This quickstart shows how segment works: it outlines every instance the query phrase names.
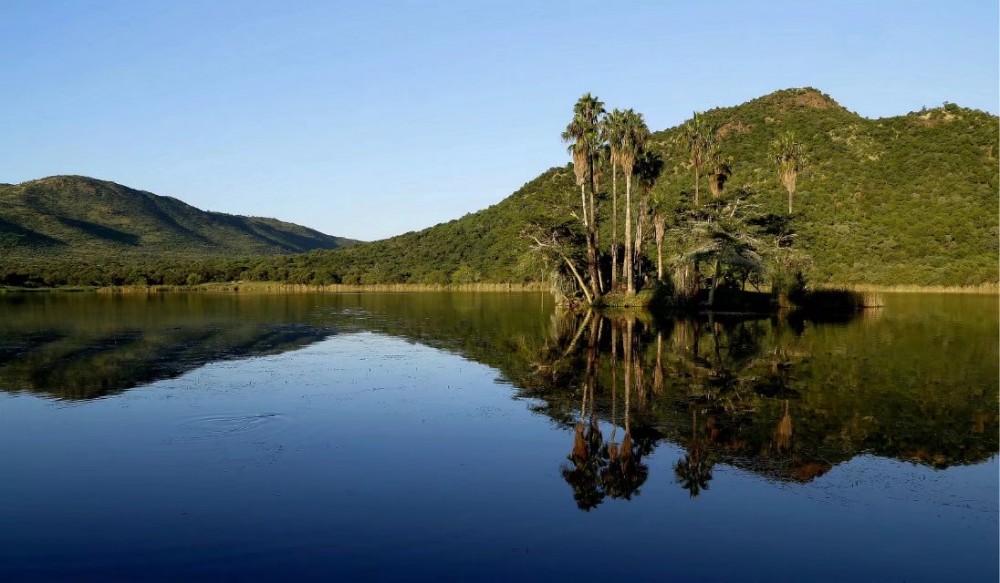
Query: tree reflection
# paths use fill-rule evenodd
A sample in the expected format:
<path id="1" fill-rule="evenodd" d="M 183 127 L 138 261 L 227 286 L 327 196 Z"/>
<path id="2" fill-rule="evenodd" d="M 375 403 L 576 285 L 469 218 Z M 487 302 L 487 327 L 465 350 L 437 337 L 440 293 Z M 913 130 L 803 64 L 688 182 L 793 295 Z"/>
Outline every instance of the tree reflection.
<path id="1" fill-rule="evenodd" d="M 592 312 L 588 312 L 578 329 L 568 349 L 570 353 L 585 330 L 589 330 L 586 352 L 586 371 L 582 385 L 582 399 L 579 418 L 575 426 L 573 450 L 568 458 L 572 466 L 563 466 L 561 473 L 572 489 L 574 498 L 579 508 L 588 511 L 601 503 L 605 496 L 601 483 L 601 473 L 607 462 L 607 451 L 598 422 L 594 404 L 594 396 L 596 385 L 596 369 L 598 358 L 597 345 L 600 333 L 600 319 L 595 317 Z"/>
<path id="2" fill-rule="evenodd" d="M 674 470 L 677 482 L 689 493 L 690 497 L 696 497 L 704 490 L 708 490 L 708 485 L 712 477 L 712 472 L 715 461 L 714 455 L 706 447 L 706 442 L 699 436 L 697 411 L 692 408 L 691 436 L 687 444 L 687 451 L 683 459 L 677 461 L 674 466 Z"/>
<path id="3" fill-rule="evenodd" d="M 651 449 L 648 440 L 634 440 L 632 432 L 633 394 L 641 383 L 641 369 L 636 348 L 636 322 L 632 318 L 607 320 L 588 314 L 580 323 L 573 337 L 582 338 L 582 329 L 587 328 L 584 375 L 578 381 L 581 394 L 580 412 L 574 427 L 573 448 L 561 470 L 564 480 L 570 485 L 578 508 L 589 511 L 603 502 L 606 497 L 628 500 L 639 493 L 639 489 L 648 477 L 648 468 L 642 461 L 642 456 Z M 596 395 L 605 393 L 599 381 L 600 349 L 603 329 L 610 326 L 611 418 L 611 439 L 605 443 L 597 416 Z M 624 422 L 621 442 L 614 440 L 617 433 L 618 378 L 623 377 L 623 396 Z M 619 346 L 622 356 L 619 360 Z"/>

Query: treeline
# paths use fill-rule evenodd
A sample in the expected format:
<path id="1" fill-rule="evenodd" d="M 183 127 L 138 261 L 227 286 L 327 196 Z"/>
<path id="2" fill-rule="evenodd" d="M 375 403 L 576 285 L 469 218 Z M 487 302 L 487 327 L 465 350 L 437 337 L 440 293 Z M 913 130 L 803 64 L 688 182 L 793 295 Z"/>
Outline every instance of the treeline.
<path id="1" fill-rule="evenodd" d="M 432 269 L 414 273 L 393 269 L 385 262 L 373 264 L 354 264 L 342 257 L 331 258 L 325 254 L 312 254 L 234 259 L 170 260 L 139 259 L 122 262 L 106 262 L 83 265 L 75 261 L 51 261 L 0 267 L 0 286 L 35 288 L 67 286 L 101 287 L 114 286 L 188 286 L 206 283 L 249 282 L 274 282 L 311 285 L 345 284 L 364 285 L 413 284 L 443 285 L 481 283 L 531 283 L 542 281 L 542 272 L 526 270 L 521 277 L 494 278 L 468 264 L 461 264 L 454 270 Z"/>

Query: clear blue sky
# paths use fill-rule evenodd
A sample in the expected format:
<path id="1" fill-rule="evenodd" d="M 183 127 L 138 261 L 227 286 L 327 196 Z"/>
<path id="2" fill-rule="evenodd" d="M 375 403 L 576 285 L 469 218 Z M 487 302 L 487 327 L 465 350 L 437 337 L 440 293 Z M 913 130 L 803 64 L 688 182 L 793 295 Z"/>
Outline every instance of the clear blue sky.
<path id="1" fill-rule="evenodd" d="M 996 113 L 998 109 L 998 1 L 805 1 L 495 2 L 477 1 L 370 2 L 214 0 L 210 1 L 3 0 L 0 4 L 0 182 L 18 182 L 55 174 L 88 175 L 179 198 L 202 209 L 277 217 L 341 236 L 374 239 L 423 228 L 494 204 L 545 169 L 569 161 L 559 137 L 577 97 L 590 90 L 612 107 L 632 107 L 644 113 L 653 130 L 677 125 L 695 110 L 737 104 L 780 88 L 814 86 L 867 118 L 895 115 L 948 101 Z"/>

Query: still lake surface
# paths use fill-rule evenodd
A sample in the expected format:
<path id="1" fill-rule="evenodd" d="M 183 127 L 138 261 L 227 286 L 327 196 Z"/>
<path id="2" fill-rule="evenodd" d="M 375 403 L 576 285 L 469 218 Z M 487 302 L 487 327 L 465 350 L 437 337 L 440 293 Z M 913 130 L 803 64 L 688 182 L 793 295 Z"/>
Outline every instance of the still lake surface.
<path id="1" fill-rule="evenodd" d="M 630 580 L 996 581 L 998 577 L 998 304 L 996 296 L 887 295 L 885 307 L 828 323 L 792 317 L 756 320 L 563 315 L 545 294 L 426 294 L 260 295 L 169 294 L 145 296 L 50 294 L 0 296 L 0 580 L 197 580 L 201 579 L 556 580 L 597 577 Z"/>

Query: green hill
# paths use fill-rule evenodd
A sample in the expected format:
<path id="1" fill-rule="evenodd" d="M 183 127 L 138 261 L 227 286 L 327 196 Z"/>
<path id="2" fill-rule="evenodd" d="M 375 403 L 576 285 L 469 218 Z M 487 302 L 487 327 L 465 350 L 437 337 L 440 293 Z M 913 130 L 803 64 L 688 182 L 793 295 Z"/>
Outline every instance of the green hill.
<path id="1" fill-rule="evenodd" d="M 352 240 L 330 236 L 301 226 L 268 218 L 249 217 L 202 211 L 179 200 L 129 188 L 112 182 L 77 176 L 56 176 L 14 185 L 0 185 L 0 251 L 7 262 L 26 262 L 62 260 L 97 260 L 139 258 L 197 258 L 227 256 L 299 253 L 315 249 L 332 249 L 353 244 Z"/>
<path id="2" fill-rule="evenodd" d="M 890 118 L 868 119 L 852 113 L 821 92 L 808 88 L 782 90 L 735 107 L 715 109 L 702 114 L 710 123 L 719 127 L 723 153 L 735 159 L 730 189 L 744 187 L 756 193 L 752 200 L 765 212 L 787 213 L 787 197 L 768 152 L 769 145 L 781 132 L 792 130 L 805 146 L 808 163 L 800 177 L 793 222 L 798 234 L 796 245 L 813 256 L 810 278 L 815 282 L 932 285 L 964 285 L 998 281 L 998 117 L 951 104 Z M 529 241 L 520 234 L 529 223 L 551 224 L 565 220 L 580 201 L 570 166 L 548 170 L 506 199 L 486 209 L 434 227 L 343 250 L 283 258 L 276 263 L 295 280 L 377 283 L 412 282 L 435 283 L 481 281 L 517 282 L 541 279 L 544 267 L 528 252 Z M 691 202 L 694 182 L 683 151 L 675 143 L 676 127 L 652 135 L 652 148 L 665 159 L 665 171 L 652 190 L 653 203 L 672 210 Z M 610 170 L 604 169 L 601 215 L 610 212 Z M 609 222 L 605 217 L 601 241 L 605 250 L 610 240 Z M 703 202 L 711 197 L 704 175 L 700 187 Z M 619 176 L 619 196 L 625 189 Z"/>
<path id="3" fill-rule="evenodd" d="M 752 193 L 748 200 L 761 214 L 787 215 L 787 197 L 768 149 L 773 139 L 790 130 L 805 147 L 807 163 L 799 178 L 791 224 L 796 233 L 794 245 L 812 257 L 806 274 L 814 283 L 904 285 L 974 285 L 999 281 L 998 116 L 949 104 L 889 118 L 868 119 L 850 111 L 814 88 L 782 90 L 737 106 L 704 111 L 703 118 L 716 128 L 722 154 L 733 158 L 733 173 L 726 190 Z M 531 248 L 523 232 L 531 226 L 579 225 L 572 214 L 580 204 L 571 165 L 549 169 L 500 202 L 481 211 L 416 232 L 360 245 L 275 221 L 201 212 L 180 202 L 91 179 L 60 177 L 0 188 L 0 248 L 13 260 L 0 275 L 0 283 L 38 285 L 65 283 L 176 283 L 190 281 L 270 280 L 300 283 L 425 284 L 544 281 L 550 268 Z M 692 206 L 693 178 L 676 127 L 653 133 L 650 148 L 664 159 L 664 171 L 650 191 L 652 205 L 679 223 Z M 600 184 L 601 247 L 606 254 L 610 243 L 611 171 L 605 166 Z M 79 268 L 53 263 L 66 252 L 113 259 L 112 265 L 77 273 Z M 683 229 L 672 231 L 664 252 L 668 259 L 684 249 Z M 210 257 L 213 253 L 242 258 L 181 262 L 182 257 Z M 702 203 L 711 199 L 706 176 L 700 182 Z M 648 257 L 655 255 L 650 236 L 643 248 Z M 26 264 L 24 258 L 48 258 L 46 263 Z M 265 257 L 259 255 L 309 250 L 305 253 Z M 624 193 L 624 180 L 619 176 L 619 197 Z M 127 259 L 145 252 L 141 261 Z"/>

